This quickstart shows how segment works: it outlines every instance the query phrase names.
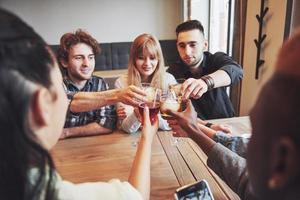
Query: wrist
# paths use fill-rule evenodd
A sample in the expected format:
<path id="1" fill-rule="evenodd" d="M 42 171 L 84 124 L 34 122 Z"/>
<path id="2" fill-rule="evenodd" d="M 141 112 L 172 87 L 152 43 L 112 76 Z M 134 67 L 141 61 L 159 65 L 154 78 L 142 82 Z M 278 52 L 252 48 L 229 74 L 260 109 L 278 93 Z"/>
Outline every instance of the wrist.
<path id="1" fill-rule="evenodd" d="M 207 87 L 207 89 L 208 91 L 213 89 L 214 87 L 214 81 L 212 77 L 208 75 L 204 75 L 206 76 L 202 76 L 200 79 L 204 81 L 206 83 Z"/>
<path id="2" fill-rule="evenodd" d="M 111 92 L 107 95 L 106 100 L 107 98 L 107 104 L 112 104 L 120 102 L 123 102 L 121 101 L 122 97 L 122 89 L 114 89 L 112 90 L 107 90 Z"/>
<path id="3" fill-rule="evenodd" d="M 144 145 L 151 146 L 152 146 L 153 137 L 149 136 L 151 135 L 150 131 L 148 134 L 147 131 L 146 131 L 141 135 L 140 142 L 144 144 Z"/>

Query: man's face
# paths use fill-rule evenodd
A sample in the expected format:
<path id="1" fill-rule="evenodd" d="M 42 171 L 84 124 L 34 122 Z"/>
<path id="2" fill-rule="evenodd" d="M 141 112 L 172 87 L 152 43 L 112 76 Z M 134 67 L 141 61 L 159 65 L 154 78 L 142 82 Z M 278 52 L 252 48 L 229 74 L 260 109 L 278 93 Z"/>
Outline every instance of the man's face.
<path id="1" fill-rule="evenodd" d="M 64 64 L 64 67 L 67 68 L 69 78 L 74 82 L 76 83 L 90 79 L 94 70 L 95 66 L 95 56 L 92 48 L 88 45 L 84 43 L 79 43 L 71 47 L 69 54 L 67 63 Z"/>
<path id="2" fill-rule="evenodd" d="M 204 36 L 197 28 L 193 30 L 182 32 L 180 32 L 177 37 L 177 48 L 182 61 L 188 66 L 191 68 L 196 67 L 199 65 L 203 55 L 203 51 L 206 50 L 207 46 L 207 42 L 205 41 Z"/>

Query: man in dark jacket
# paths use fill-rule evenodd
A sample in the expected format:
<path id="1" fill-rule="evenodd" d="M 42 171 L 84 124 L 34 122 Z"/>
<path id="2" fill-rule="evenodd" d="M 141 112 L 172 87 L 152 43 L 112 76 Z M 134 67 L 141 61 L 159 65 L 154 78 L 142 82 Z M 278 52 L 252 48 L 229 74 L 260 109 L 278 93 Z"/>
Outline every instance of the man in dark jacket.
<path id="1" fill-rule="evenodd" d="M 300 116 L 300 92 L 300 29 L 283 46 L 279 53 L 274 73 L 261 90 L 255 105 L 250 114 L 252 129 L 252 134 L 248 146 L 246 159 L 213 140 L 206 135 L 197 124 L 197 115 L 189 100 L 187 108 L 184 112 L 171 112 L 175 119 L 169 123 L 177 135 L 184 136 L 186 135 L 195 141 L 208 156 L 207 164 L 218 175 L 239 195 L 241 199 L 250 200 L 254 200 L 259 199 L 264 200 L 268 199 L 277 200 L 296 200 L 300 199 L 300 136 L 299 132 Z"/>
<path id="2" fill-rule="evenodd" d="M 226 91 L 227 86 L 229 86 L 241 80 L 243 76 L 243 71 L 241 67 L 227 55 L 225 53 L 219 52 L 212 54 L 206 51 L 208 44 L 204 37 L 204 29 L 200 22 L 196 20 L 190 20 L 177 26 L 176 30 L 177 38 L 177 47 L 181 60 L 178 62 L 171 65 L 168 70 L 169 73 L 173 74 L 176 79 L 183 78 L 187 80 L 183 84 L 182 91 L 183 89 L 183 97 L 187 99 L 192 97 L 192 103 L 200 118 L 205 120 L 208 119 L 232 117 L 235 115 L 233 107 Z"/>

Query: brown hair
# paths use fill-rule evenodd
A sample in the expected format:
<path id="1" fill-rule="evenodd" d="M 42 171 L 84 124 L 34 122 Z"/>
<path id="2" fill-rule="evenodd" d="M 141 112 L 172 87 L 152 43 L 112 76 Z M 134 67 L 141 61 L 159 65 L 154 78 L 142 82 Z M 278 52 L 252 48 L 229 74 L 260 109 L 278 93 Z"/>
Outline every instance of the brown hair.
<path id="1" fill-rule="evenodd" d="M 68 61 L 68 58 L 71 47 L 79 43 L 84 43 L 88 45 L 93 49 L 93 53 L 96 54 L 100 53 L 100 48 L 98 43 L 96 39 L 94 39 L 91 35 L 84 31 L 80 29 L 79 29 L 74 33 L 66 33 L 61 37 L 60 41 L 60 45 L 57 53 L 57 57 L 59 62 L 64 61 Z"/>
<path id="2" fill-rule="evenodd" d="M 300 70 L 299 66 L 300 62 L 300 28 L 295 31 L 295 32 L 283 45 L 277 57 L 278 57 L 276 65 L 276 72 L 290 75 L 291 77 L 295 77 L 296 79 L 300 79 Z"/>
<path id="3" fill-rule="evenodd" d="M 164 68 L 164 61 L 162 52 L 160 44 L 158 40 L 153 36 L 149 34 L 141 34 L 133 41 L 130 52 L 128 70 L 128 85 L 134 84 L 133 85 L 139 86 L 141 82 L 141 77 L 139 71 L 137 70 L 136 63 L 137 58 L 141 55 L 146 54 L 144 53 L 149 53 L 155 57 L 158 61 L 158 65 L 153 73 L 151 83 L 151 85 L 158 88 L 162 88 L 164 87 L 163 82 L 163 77 L 165 73 Z"/>
<path id="4" fill-rule="evenodd" d="M 186 21 L 178 25 L 176 29 L 176 34 L 178 37 L 179 33 L 189 31 L 198 29 L 204 36 L 204 30 L 203 26 L 200 21 L 196 20 L 190 20 Z"/>

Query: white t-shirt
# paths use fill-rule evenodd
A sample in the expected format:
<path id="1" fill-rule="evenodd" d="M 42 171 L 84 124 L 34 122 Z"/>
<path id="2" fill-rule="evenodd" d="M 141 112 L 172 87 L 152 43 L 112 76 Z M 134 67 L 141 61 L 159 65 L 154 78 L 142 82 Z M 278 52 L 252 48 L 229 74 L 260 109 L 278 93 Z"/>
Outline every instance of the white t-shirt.
<path id="1" fill-rule="evenodd" d="M 105 200 L 141 200 L 143 199 L 141 195 L 130 183 L 126 182 L 122 182 L 117 179 L 113 179 L 108 182 L 91 182 L 76 184 L 63 180 L 62 179 L 59 174 L 55 172 L 56 177 L 55 188 L 57 192 L 57 199 L 60 200 Z M 32 168 L 29 173 L 30 175 L 30 180 L 33 185 L 36 181 L 38 173 L 38 168 Z M 42 193 L 40 199 L 44 199 L 44 193 Z"/>
<path id="2" fill-rule="evenodd" d="M 130 183 L 126 182 L 122 182 L 118 179 L 114 179 L 108 182 L 92 182 L 88 183 L 74 184 L 70 182 L 61 180 L 57 182 L 58 195 L 58 199 L 61 200 L 99 200 L 103 199 L 108 200 L 141 200 L 143 199 L 141 195 Z"/>

